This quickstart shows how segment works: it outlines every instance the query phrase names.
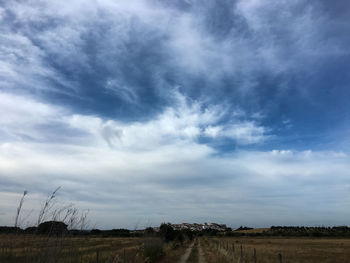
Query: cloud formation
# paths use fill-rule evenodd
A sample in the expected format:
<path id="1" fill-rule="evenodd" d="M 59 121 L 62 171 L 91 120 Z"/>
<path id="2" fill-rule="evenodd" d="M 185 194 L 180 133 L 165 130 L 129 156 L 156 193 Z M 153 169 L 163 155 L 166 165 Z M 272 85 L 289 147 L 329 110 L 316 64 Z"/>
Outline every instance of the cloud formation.
<path id="1" fill-rule="evenodd" d="M 347 106 L 349 99 L 349 25 L 350 5 L 345 1 L 331 2 L 238 0 L 212 1 L 183 0 L 169 1 L 121 1 L 101 0 L 89 2 L 73 0 L 68 3 L 60 1 L 25 0 L 0 2 L 0 200 L 0 224 L 10 224 L 16 198 L 25 187 L 35 199 L 28 206 L 37 207 L 38 201 L 46 193 L 59 185 L 63 186 L 62 199 L 75 201 L 82 207 L 91 209 L 93 219 L 102 227 L 130 227 L 139 220 L 156 224 L 165 221 L 219 221 L 230 225 L 315 224 L 345 224 L 348 215 L 345 208 L 347 203 L 349 159 L 349 110 Z M 332 212 L 332 216 L 325 216 L 325 211 Z"/>
<path id="2" fill-rule="evenodd" d="M 218 141 L 223 136 L 229 136 L 239 144 L 256 143 L 265 135 L 260 132 L 256 138 L 250 129 L 261 131 L 265 129 L 252 123 L 236 121 L 232 124 L 216 125 L 226 113 L 221 106 L 203 110 L 199 102 L 189 102 L 180 93 L 175 93 L 178 97 L 178 108 L 169 108 L 152 121 L 127 123 L 110 120 L 104 120 L 98 117 L 73 114 L 56 107 L 18 96 L 1 95 L 2 101 L 8 101 L 2 107 L 2 111 L 7 113 L 8 119 L 2 119 L 6 141 L 0 145 L 0 156 L 1 192 L 4 200 L 12 199 L 4 208 L 5 214 L 3 223 L 11 223 L 11 211 L 16 195 L 23 188 L 33 191 L 35 199 L 29 202 L 27 206 L 38 207 L 43 194 L 58 185 L 64 186 L 62 201 L 74 200 L 80 207 L 92 210 L 92 219 L 103 227 L 113 227 L 115 223 L 132 228 L 137 222 L 157 224 L 163 221 L 186 220 L 216 220 L 238 224 L 245 223 L 245 216 L 259 214 L 262 222 L 249 222 L 256 225 L 289 222 L 303 223 L 285 210 L 301 204 L 298 213 L 306 213 L 305 203 L 315 200 L 328 204 L 327 209 L 337 209 L 332 202 L 340 202 L 340 198 L 346 189 L 343 184 L 348 181 L 347 174 L 349 159 L 345 153 L 308 151 L 300 152 L 274 150 L 266 152 L 239 151 L 221 157 L 215 147 L 200 142 L 199 137 L 206 136 Z M 320 206 L 315 206 L 315 217 L 310 218 L 312 223 L 323 211 Z M 265 209 L 273 214 L 261 217 L 260 213 Z M 319 189 L 327 191 L 329 195 L 320 195 Z M 278 219 L 272 218 L 280 213 L 287 213 Z M 206 215 L 209 214 L 222 214 L 214 218 Z M 215 126 L 218 131 L 207 134 Z M 227 211 L 242 211 L 240 215 Z M 22 127 L 24 134 L 17 134 Z M 110 217 L 103 217 L 107 210 Z M 329 174 L 338 174 L 330 178 Z M 157 208 L 153 208 L 156 202 Z"/>

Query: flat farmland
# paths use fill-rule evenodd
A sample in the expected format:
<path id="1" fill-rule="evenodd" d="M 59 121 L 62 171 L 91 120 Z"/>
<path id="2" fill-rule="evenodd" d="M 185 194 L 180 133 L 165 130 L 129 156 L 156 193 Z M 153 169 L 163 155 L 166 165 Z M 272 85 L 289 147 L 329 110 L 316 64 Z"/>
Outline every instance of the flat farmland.
<path id="1" fill-rule="evenodd" d="M 87 262 L 117 262 L 125 258 L 132 262 L 142 262 L 141 258 L 142 246 L 143 243 L 140 238 L 111 238 L 107 237 L 103 238 L 81 237 L 48 237 L 16 235 L 0 235 L 0 263 L 42 262 Z"/>
<path id="2" fill-rule="evenodd" d="M 30 235 L 12 235 L 0 235 L 0 262 L 3 263 L 62 263 L 96 263 L 141 262 L 178 262 L 188 245 L 188 241 L 181 244 L 165 243 L 159 238 L 141 238 L 133 237 L 129 238 L 113 237 L 50 237 Z"/>
<path id="3" fill-rule="evenodd" d="M 159 238 L 148 238 L 92 237 L 49 237 L 29 235 L 0 235 L 0 263 L 115 263 L 133 262 L 137 263 L 146 262 L 171 263 L 226 263 L 230 262 L 249 263 L 317 263 L 346 263 L 350 262 L 350 239 L 342 238 L 300 238 L 268 237 L 198 237 L 193 241 L 187 241 L 182 244 L 171 242 L 165 243 Z"/>
<path id="4" fill-rule="evenodd" d="M 263 237 L 259 238 L 245 237 L 234 237 L 230 238 L 204 238 L 202 242 L 202 246 L 205 253 L 207 263 L 216 262 L 247 262 L 256 262 L 266 263 L 295 262 L 305 263 L 308 262 L 312 263 L 321 262 L 347 263 L 350 262 L 350 239 L 332 238 L 288 238 L 280 237 L 271 238 Z"/>

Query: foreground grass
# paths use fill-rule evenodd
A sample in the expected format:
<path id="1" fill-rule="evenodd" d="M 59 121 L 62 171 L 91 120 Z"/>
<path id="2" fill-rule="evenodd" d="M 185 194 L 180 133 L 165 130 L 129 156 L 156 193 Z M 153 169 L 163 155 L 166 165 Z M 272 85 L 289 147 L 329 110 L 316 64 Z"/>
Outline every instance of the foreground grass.
<path id="1" fill-rule="evenodd" d="M 181 245 L 180 245 L 177 243 L 170 243 L 166 245 L 164 251 L 164 256 L 156 263 L 178 263 L 182 257 L 185 253 L 186 249 L 187 249 L 191 242 L 189 240 Z"/>
<path id="2" fill-rule="evenodd" d="M 187 240 L 184 244 L 174 243 L 165 243 L 157 238 L 124 238 L 102 237 L 50 237 L 27 235 L 0 235 L 0 263 L 101 263 L 136 262 L 177 263 L 185 252 L 191 242 Z M 328 238 L 271 238 L 261 237 L 257 238 L 247 237 L 236 237 L 232 238 L 201 238 L 196 241 L 188 260 L 189 263 L 198 262 L 199 258 L 199 246 L 203 252 L 206 263 L 247 262 L 254 263 L 254 248 L 256 252 L 257 263 L 279 263 L 279 254 L 281 254 L 284 263 L 307 263 L 332 262 L 341 263 L 350 262 L 350 239 Z"/>
<path id="3" fill-rule="evenodd" d="M 141 258 L 142 246 L 142 240 L 138 238 L 111 238 L 57 237 L 47 237 L 28 235 L 0 235 L 0 263 L 10 263 L 53 262 L 61 263 L 72 262 L 80 262 L 84 263 L 95 262 L 117 262 L 120 260 L 128 259 L 132 262 L 142 262 Z"/>
<path id="4" fill-rule="evenodd" d="M 145 262 L 174 263 L 179 261 L 189 243 L 180 244 L 171 242 L 166 244 L 158 238 L 128 238 L 106 237 L 50 237 L 30 235 L 13 235 L 0 235 L 0 262 L 3 263 L 96 263 L 104 263 Z"/>

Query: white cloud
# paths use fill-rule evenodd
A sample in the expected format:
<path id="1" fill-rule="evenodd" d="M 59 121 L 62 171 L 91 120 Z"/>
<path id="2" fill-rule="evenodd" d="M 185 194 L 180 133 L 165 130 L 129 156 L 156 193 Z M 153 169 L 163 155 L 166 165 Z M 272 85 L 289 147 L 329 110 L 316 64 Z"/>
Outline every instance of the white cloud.
<path id="1" fill-rule="evenodd" d="M 222 127 L 218 126 L 209 126 L 205 128 L 204 133 L 204 134 L 209 137 L 216 138 L 221 132 L 222 134 Z"/>
<path id="2" fill-rule="evenodd" d="M 79 146 L 27 143 L 9 143 L 0 145 L 0 180 L 2 184 L 0 193 L 1 199 L 18 190 L 18 196 L 13 196 L 9 204 L 13 204 L 19 197 L 21 188 L 25 188 L 34 193 L 47 193 L 58 185 L 63 185 L 63 200 L 71 199 L 82 208 L 91 208 L 91 220 L 99 223 L 98 227 L 132 227 L 139 220 L 151 220 L 153 225 L 165 221 L 183 220 L 188 221 L 208 220 L 219 221 L 223 217 L 225 223 L 236 225 L 245 222 L 257 225 L 268 224 L 302 224 L 301 219 L 294 218 L 293 214 L 309 213 L 307 219 L 315 223 L 323 211 L 333 211 L 333 220 L 329 223 L 344 222 L 348 214 L 343 211 L 337 211 L 334 205 L 345 205 L 348 199 L 344 198 L 349 185 L 347 174 L 349 167 L 349 159 L 341 154 L 330 154 L 326 152 L 293 152 L 289 151 L 257 152 L 237 152 L 233 156 L 221 157 L 212 157 L 213 149 L 203 145 L 179 143 L 175 145 L 157 147 L 147 152 L 136 152 L 92 146 Z M 6 212 L 2 223 L 11 223 L 13 210 L 2 206 L 1 210 Z M 258 222 L 247 220 L 246 214 L 262 219 Z M 310 205 L 316 198 L 322 205 Z M 39 198 L 27 205 L 37 205 Z M 226 213 L 235 210 L 234 214 Z"/>
<path id="3" fill-rule="evenodd" d="M 40 132 L 41 126 L 50 125 L 60 122 L 60 118 L 64 115 L 64 110 L 58 107 L 53 107 L 44 103 L 38 102 L 30 98 L 12 94 L 0 92 L 0 116 L 1 114 L 0 123 L 0 135 L 6 136 L 8 140 L 20 140 L 24 137 L 40 140 L 47 138 L 48 134 Z"/>
<path id="4" fill-rule="evenodd" d="M 27 203 L 37 209 L 40 197 L 59 185 L 63 186 L 62 198 L 67 202 L 72 199 L 82 208 L 92 208 L 91 220 L 98 223 L 100 227 L 131 227 L 139 220 L 151 220 L 153 225 L 165 221 L 221 221 L 231 224 L 243 224 L 247 214 L 270 224 L 300 221 L 284 211 L 288 207 L 291 213 L 301 213 L 306 210 L 306 206 L 315 199 L 322 201 L 326 210 L 332 211 L 340 218 L 347 218 L 342 211 L 337 211 L 333 204 L 348 202 L 343 198 L 349 184 L 347 177 L 349 166 L 348 156 L 344 153 L 330 152 L 275 150 L 268 152 L 236 152 L 231 155 L 217 156 L 217 151 L 209 145 L 201 144 L 196 140 L 197 136 L 212 136 L 215 140 L 228 135 L 239 143 L 256 143 L 263 134 L 258 126 L 235 119 L 228 125 L 218 123 L 223 116 L 221 107 L 212 107 L 206 108 L 199 101 L 190 101 L 177 92 L 177 106 L 168 108 L 156 118 L 148 121 L 127 123 L 113 120 L 104 120 L 96 116 L 87 116 L 69 113 L 57 107 L 27 98 L 2 93 L 1 98 L 3 102 L 1 111 L 11 118 L 1 118 L 2 124 L 7 127 L 7 132 L 15 134 L 25 125 L 25 132 L 30 131 L 30 135 L 37 138 L 62 136 L 58 130 L 71 129 L 79 135 L 63 142 L 17 139 L 2 139 L 0 146 L 0 196 L 2 200 L 15 198 L 12 193 L 27 189 L 36 196 L 35 201 Z M 11 224 L 13 217 L 11 208 L 1 206 L 0 212 L 4 213 L 2 224 Z M 314 216 L 308 216 L 311 221 L 316 219 L 323 208 L 312 206 Z M 333 198 L 328 200 L 319 195 L 319 188 Z M 55 124 L 57 129 L 46 130 L 44 124 Z M 229 214 L 222 211 L 241 211 L 242 213 Z M 296 204 L 301 206 L 297 209 L 293 208 Z M 8 204 L 12 204 L 16 201 L 12 200 Z M 273 199 L 270 195 L 279 197 Z"/>
<path id="5" fill-rule="evenodd" d="M 112 120 L 104 121 L 96 117 L 77 115 L 71 117 L 67 117 L 67 122 L 74 128 L 86 130 L 95 135 L 102 133 L 108 144 L 116 147 L 116 148 L 145 150 L 152 149 L 159 146 L 175 144 L 182 141 L 195 143 L 200 136 L 205 136 L 218 139 L 229 138 L 240 144 L 254 144 L 262 142 L 268 137 L 266 128 L 258 125 L 252 121 L 243 121 L 233 118 L 228 123 L 218 124 L 224 117 L 227 110 L 219 106 L 204 107 L 200 102 L 189 102 L 184 96 L 179 93 L 175 93 L 178 106 L 165 108 L 164 112 L 153 119 L 145 122 L 140 122 L 124 123 Z"/>

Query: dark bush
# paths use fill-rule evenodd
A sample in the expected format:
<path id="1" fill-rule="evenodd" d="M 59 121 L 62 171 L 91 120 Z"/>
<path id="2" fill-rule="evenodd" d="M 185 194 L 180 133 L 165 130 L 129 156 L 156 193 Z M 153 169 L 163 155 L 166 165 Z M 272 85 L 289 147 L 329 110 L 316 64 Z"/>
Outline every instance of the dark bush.
<path id="1" fill-rule="evenodd" d="M 24 230 L 26 234 L 33 234 L 37 232 L 37 227 L 29 227 Z"/>
<path id="2" fill-rule="evenodd" d="M 39 225 L 37 231 L 38 234 L 53 235 L 61 235 L 67 232 L 67 226 L 65 223 L 57 221 L 46 221 L 48 222 L 44 222 Z"/>
<path id="3" fill-rule="evenodd" d="M 243 226 L 245 227 L 241 226 L 239 228 L 234 231 L 248 230 L 250 230 L 254 228 Z"/>
<path id="4" fill-rule="evenodd" d="M 171 225 L 170 223 L 162 223 L 160 226 L 159 234 L 161 238 L 167 242 L 174 240 L 176 235 L 175 231 Z"/>
<path id="5" fill-rule="evenodd" d="M 155 236 L 156 233 L 152 227 L 147 227 L 144 232 L 144 235 L 147 236 Z"/>
<path id="6" fill-rule="evenodd" d="M 94 235 L 98 235 L 102 233 L 102 231 L 98 229 L 92 229 L 90 232 L 90 234 Z"/>
<path id="7" fill-rule="evenodd" d="M 188 229 L 184 230 L 182 232 L 189 240 L 193 240 L 193 239 L 195 235 L 196 234 L 192 231 Z"/>
<path id="8" fill-rule="evenodd" d="M 14 227 L 0 226 L 0 233 L 8 234 L 11 233 L 21 233 L 23 230 L 18 227 Z"/>
<path id="9" fill-rule="evenodd" d="M 148 259 L 150 263 L 151 262 L 155 262 L 159 260 L 163 255 L 164 253 L 163 247 L 163 243 L 161 239 L 157 238 L 146 238 L 144 242 L 144 257 Z"/>

